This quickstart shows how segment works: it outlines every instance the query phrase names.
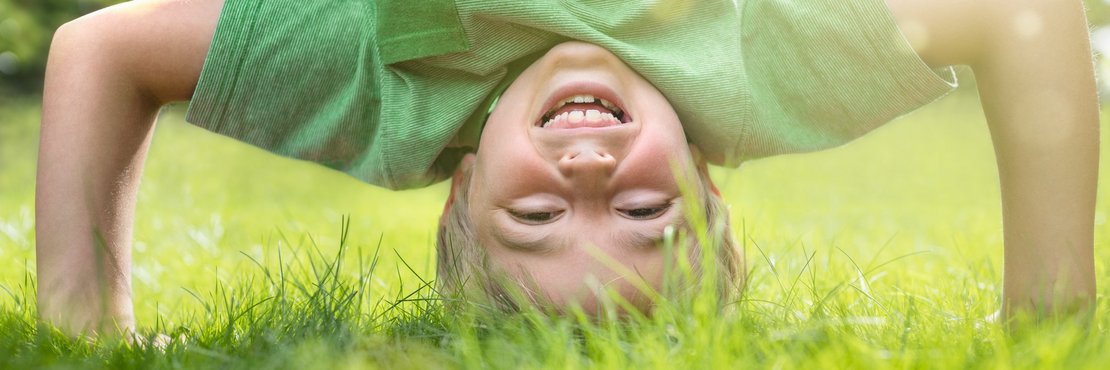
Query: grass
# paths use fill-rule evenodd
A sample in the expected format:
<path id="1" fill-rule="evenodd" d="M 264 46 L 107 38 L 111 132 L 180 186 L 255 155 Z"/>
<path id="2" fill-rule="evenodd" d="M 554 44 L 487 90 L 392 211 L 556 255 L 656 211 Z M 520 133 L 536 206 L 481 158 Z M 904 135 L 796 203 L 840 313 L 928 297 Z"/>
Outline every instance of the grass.
<path id="1" fill-rule="evenodd" d="M 532 313 L 499 317 L 447 313 L 428 287 L 434 276 L 434 225 L 447 190 L 443 184 L 416 191 L 387 192 L 308 164 L 281 159 L 182 124 L 180 107 L 167 110 L 157 131 L 140 194 L 134 249 L 135 306 L 142 333 L 181 337 L 164 350 L 132 346 L 120 341 L 67 338 L 34 320 L 33 176 L 38 102 L 28 98 L 0 101 L 0 262 L 0 368 L 672 368 L 764 367 L 769 368 L 1098 368 L 1110 361 L 1106 296 L 1107 204 L 1099 202 L 1096 224 L 1096 270 L 1102 286 L 1094 316 L 1085 322 L 1048 322 L 1014 333 L 981 319 L 997 309 L 1001 290 L 1002 237 L 997 182 L 988 134 L 976 101 L 963 92 L 899 120 L 847 146 L 821 153 L 785 156 L 750 163 L 738 170 L 715 170 L 718 187 L 732 205 L 735 232 L 746 241 L 750 280 L 746 297 L 725 315 L 708 308 L 706 297 L 668 304 L 651 318 L 593 323 Z M 1110 194 L 1102 180 L 1099 194 Z"/>

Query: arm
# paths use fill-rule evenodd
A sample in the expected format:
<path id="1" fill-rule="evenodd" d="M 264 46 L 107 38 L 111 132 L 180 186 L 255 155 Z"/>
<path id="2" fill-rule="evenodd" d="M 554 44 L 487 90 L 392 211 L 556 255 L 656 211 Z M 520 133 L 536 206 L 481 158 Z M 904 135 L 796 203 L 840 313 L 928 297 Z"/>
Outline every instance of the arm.
<path id="1" fill-rule="evenodd" d="M 905 34 L 919 53 L 930 65 L 967 64 L 974 71 L 995 148 L 1001 186 L 1005 249 L 1002 312 L 1008 316 L 1017 311 L 1058 312 L 1092 304 L 1095 294 L 1093 255 L 1093 225 L 1099 156 L 1099 132 L 1098 109 L 1087 26 L 1081 1 L 1009 0 L 962 1 L 958 0 L 887 0 Z"/>
<path id="2" fill-rule="evenodd" d="M 155 118 L 161 105 L 170 101 L 188 99 L 195 86 L 221 4 L 217 1 L 194 2 L 160 0 L 125 3 L 70 22 L 57 31 L 51 47 L 45 83 L 39 161 L 36 188 L 36 235 L 39 315 L 67 333 L 128 331 L 134 326 L 130 279 L 130 244 L 135 198 Z"/>

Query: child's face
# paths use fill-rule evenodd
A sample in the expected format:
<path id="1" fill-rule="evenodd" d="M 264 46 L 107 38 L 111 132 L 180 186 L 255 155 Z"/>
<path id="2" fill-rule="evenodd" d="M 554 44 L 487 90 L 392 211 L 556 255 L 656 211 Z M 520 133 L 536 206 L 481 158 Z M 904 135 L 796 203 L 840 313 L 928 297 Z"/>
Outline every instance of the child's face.
<path id="1" fill-rule="evenodd" d="M 596 45 L 569 41 L 555 47 L 524 71 L 503 94 L 483 130 L 470 187 L 469 211 L 480 240 L 494 264 L 514 278 L 534 284 L 542 298 L 558 306 L 576 302 L 589 311 L 597 309 L 592 281 L 616 290 L 639 307 L 646 308 L 649 302 L 627 280 L 642 278 L 656 289 L 661 285 L 664 255 L 657 246 L 666 226 L 681 222 L 682 199 L 673 169 L 691 177 L 695 166 L 678 117 L 661 93 L 609 51 Z M 580 95 L 603 99 L 590 102 L 559 105 L 565 100 Z M 618 262 L 622 267 L 614 269 L 605 259 Z"/>

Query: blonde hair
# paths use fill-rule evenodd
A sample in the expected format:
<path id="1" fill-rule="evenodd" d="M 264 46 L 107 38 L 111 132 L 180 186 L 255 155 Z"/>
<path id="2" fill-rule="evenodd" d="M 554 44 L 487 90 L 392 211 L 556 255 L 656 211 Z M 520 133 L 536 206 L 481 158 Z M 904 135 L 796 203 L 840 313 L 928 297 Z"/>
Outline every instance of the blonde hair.
<path id="1" fill-rule="evenodd" d="M 437 289 L 449 302 L 478 301 L 489 303 L 501 310 L 514 312 L 520 308 L 509 292 L 506 279 L 498 277 L 487 253 L 480 245 L 476 229 L 468 212 L 470 184 L 473 173 L 473 166 L 456 172 L 451 198 L 440 220 L 437 238 Z M 702 247 L 698 238 L 712 244 L 708 247 L 715 252 L 714 264 L 716 291 L 721 304 L 726 305 L 738 300 L 743 292 L 746 276 L 745 262 L 742 245 L 738 244 L 730 228 L 728 207 L 713 186 L 706 167 L 701 166 L 698 171 L 696 192 L 700 198 L 691 209 L 705 210 L 702 215 L 686 215 L 684 221 L 674 226 L 676 233 L 688 247 L 694 281 L 687 291 L 692 291 L 703 278 L 700 264 Z M 688 222 L 699 217 L 704 216 L 704 222 Z M 702 225 L 706 230 L 693 230 L 694 225 Z"/>

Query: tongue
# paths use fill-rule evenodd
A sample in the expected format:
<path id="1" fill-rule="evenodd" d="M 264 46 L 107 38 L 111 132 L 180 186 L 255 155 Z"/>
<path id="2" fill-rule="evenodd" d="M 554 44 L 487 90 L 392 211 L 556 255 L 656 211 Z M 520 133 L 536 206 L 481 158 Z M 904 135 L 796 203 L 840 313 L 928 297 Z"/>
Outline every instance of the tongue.
<path id="1" fill-rule="evenodd" d="M 596 110 L 603 113 L 613 113 L 609 110 L 604 107 L 599 103 L 568 103 L 554 112 L 551 116 L 553 117 L 565 112 L 569 112 L 577 110 L 581 111 L 592 110 Z"/>

